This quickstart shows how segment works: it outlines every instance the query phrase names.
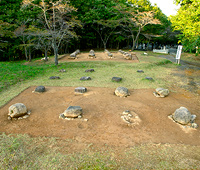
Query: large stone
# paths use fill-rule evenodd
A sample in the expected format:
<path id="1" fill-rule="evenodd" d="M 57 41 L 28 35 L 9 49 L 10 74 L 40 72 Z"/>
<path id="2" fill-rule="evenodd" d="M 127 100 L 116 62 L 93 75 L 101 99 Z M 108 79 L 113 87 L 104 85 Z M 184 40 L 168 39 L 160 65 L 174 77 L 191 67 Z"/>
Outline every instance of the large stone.
<path id="1" fill-rule="evenodd" d="M 107 54 L 109 57 L 113 57 L 113 54 L 109 52 L 107 52 Z"/>
<path id="2" fill-rule="evenodd" d="M 88 69 L 86 70 L 84 71 L 86 72 L 94 72 L 94 69 Z"/>
<path id="3" fill-rule="evenodd" d="M 112 81 L 119 82 L 123 79 L 119 77 L 112 77 Z"/>
<path id="4" fill-rule="evenodd" d="M 91 78 L 89 77 L 81 77 L 80 80 L 91 80 Z"/>
<path id="5" fill-rule="evenodd" d="M 123 87 L 118 87 L 115 91 L 115 95 L 116 95 L 120 97 L 126 97 L 130 95 L 130 93 L 129 93 L 127 88 Z"/>
<path id="6" fill-rule="evenodd" d="M 145 77 L 146 81 L 147 80 L 153 81 L 153 78 L 151 77 Z"/>
<path id="7" fill-rule="evenodd" d="M 60 77 L 56 76 L 52 76 L 48 79 L 60 79 Z"/>
<path id="8" fill-rule="evenodd" d="M 45 87 L 43 86 L 38 86 L 37 88 L 36 86 L 35 92 L 36 92 L 40 93 L 45 92 Z"/>
<path id="9" fill-rule="evenodd" d="M 80 54 L 80 50 L 78 48 L 75 52 L 76 54 Z"/>
<path id="10" fill-rule="evenodd" d="M 17 103 L 13 105 L 12 104 L 9 108 L 9 112 L 8 115 L 12 118 L 17 118 L 25 115 L 26 113 L 27 115 L 27 110 L 26 106 L 22 103 Z"/>
<path id="11" fill-rule="evenodd" d="M 169 95 L 169 90 L 167 89 L 161 88 L 157 88 L 155 93 L 154 91 L 153 94 L 157 97 L 165 97 Z"/>
<path id="12" fill-rule="evenodd" d="M 132 55 L 128 53 L 125 53 L 124 56 L 124 58 L 128 60 L 132 60 Z"/>
<path id="13" fill-rule="evenodd" d="M 87 92 L 87 88 L 83 87 L 78 87 L 76 88 L 75 89 L 75 93 L 83 93 Z"/>
<path id="14" fill-rule="evenodd" d="M 76 57 L 76 52 L 73 52 L 73 54 L 72 52 L 68 58 L 73 59 L 77 58 Z"/>
<path id="15" fill-rule="evenodd" d="M 183 124 L 181 125 L 185 125 L 189 123 L 190 123 L 192 116 L 190 112 L 189 112 L 187 108 L 183 107 L 181 107 L 175 111 L 172 115 L 173 120 L 177 122 L 178 123 Z"/>
<path id="16" fill-rule="evenodd" d="M 138 73 L 144 73 L 144 71 L 142 70 L 137 70 Z"/>
<path id="17" fill-rule="evenodd" d="M 69 106 L 63 113 L 64 116 L 68 118 L 76 118 L 80 115 L 82 114 L 82 108 L 79 106 Z"/>
<path id="18" fill-rule="evenodd" d="M 90 50 L 89 54 L 89 58 L 95 58 L 95 55 L 94 50 Z"/>

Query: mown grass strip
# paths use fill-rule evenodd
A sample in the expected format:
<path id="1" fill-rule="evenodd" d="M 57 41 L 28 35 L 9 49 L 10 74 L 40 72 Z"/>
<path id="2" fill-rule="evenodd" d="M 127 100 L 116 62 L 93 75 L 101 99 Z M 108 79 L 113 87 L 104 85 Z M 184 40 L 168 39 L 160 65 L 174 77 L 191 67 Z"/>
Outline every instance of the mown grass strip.
<path id="1" fill-rule="evenodd" d="M 52 137 L 50 138 L 42 137 L 32 138 L 27 135 L 7 135 L 3 133 L 0 133 L 0 169 L 37 169 L 65 169 L 69 170 L 80 169 L 86 169 L 90 170 L 96 169 L 101 170 L 120 169 L 118 170 L 131 169 L 200 169 L 200 163 L 199 159 L 200 151 L 200 147 L 198 146 L 183 145 L 163 144 L 152 144 L 138 145 L 127 148 L 120 152 L 109 146 L 98 148 L 90 144 L 74 152 L 70 146 L 74 144 L 75 141 L 71 140 L 60 140 Z"/>

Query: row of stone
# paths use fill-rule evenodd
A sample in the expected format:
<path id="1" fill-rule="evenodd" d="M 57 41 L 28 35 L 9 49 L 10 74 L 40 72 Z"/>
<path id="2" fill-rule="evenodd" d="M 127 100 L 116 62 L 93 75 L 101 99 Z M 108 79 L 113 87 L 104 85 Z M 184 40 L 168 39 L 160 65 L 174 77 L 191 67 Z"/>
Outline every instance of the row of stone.
<path id="1" fill-rule="evenodd" d="M 112 81 L 119 82 L 123 79 L 120 77 L 114 77 L 113 76 Z M 87 76 L 83 76 L 85 77 L 81 77 L 80 80 L 91 80 L 91 77 Z M 60 79 L 60 77 L 58 76 L 52 76 L 48 79 Z M 94 72 L 94 69 L 88 69 L 86 70 L 84 71 L 86 72 Z M 153 78 L 151 77 L 145 77 L 146 80 L 150 80 L 153 81 Z M 137 70 L 138 73 L 144 73 L 144 71 L 142 70 Z M 65 69 L 61 69 L 60 72 L 66 72 L 66 70 Z"/>
<path id="2" fill-rule="evenodd" d="M 196 115 L 192 115 L 187 108 L 183 107 L 178 108 L 180 109 L 176 109 L 176 111 L 171 115 L 168 117 L 171 119 L 175 122 L 181 125 L 182 125 L 193 128 L 198 128 L 198 125 L 194 122 L 196 118 Z M 14 119 L 15 120 L 26 118 L 28 118 L 30 114 L 27 109 L 25 105 L 22 103 L 17 103 L 9 107 L 8 119 L 10 120 Z M 69 106 L 64 112 L 59 115 L 59 118 L 68 120 L 72 120 L 76 118 L 82 118 L 82 108 L 79 106 Z M 134 118 L 132 113 L 131 115 L 130 112 L 131 111 L 125 111 L 121 117 L 126 123 L 137 123 L 137 124 L 141 121 L 136 113 L 134 113 Z M 83 119 L 83 121 L 88 121 L 88 119 Z"/>
<path id="3" fill-rule="evenodd" d="M 187 108 L 183 107 L 181 107 L 178 109 L 171 115 L 168 117 L 170 118 L 176 122 L 182 125 L 187 125 L 193 128 L 197 128 L 199 126 L 193 121 L 196 119 L 196 115 L 191 115 Z M 21 119 L 29 117 L 30 113 L 27 109 L 25 105 L 21 103 L 17 103 L 9 107 L 8 119 Z M 60 117 L 61 118 L 67 119 L 80 117 L 82 113 L 82 108 L 79 106 L 71 106 L 61 114 Z M 125 97 L 130 96 L 130 94 L 127 88 L 123 87 L 117 87 L 114 93 L 117 96 L 121 97 Z M 155 93 L 153 94 L 157 97 L 165 97 L 169 95 L 169 89 L 157 88 Z M 75 93 L 77 93 L 82 94 L 87 92 L 87 88 L 83 87 L 79 87 L 75 88 Z M 37 86 L 33 92 L 41 93 L 45 92 L 45 87 L 43 86 Z M 122 118 L 124 119 L 128 119 L 128 117 L 126 116 Z"/>

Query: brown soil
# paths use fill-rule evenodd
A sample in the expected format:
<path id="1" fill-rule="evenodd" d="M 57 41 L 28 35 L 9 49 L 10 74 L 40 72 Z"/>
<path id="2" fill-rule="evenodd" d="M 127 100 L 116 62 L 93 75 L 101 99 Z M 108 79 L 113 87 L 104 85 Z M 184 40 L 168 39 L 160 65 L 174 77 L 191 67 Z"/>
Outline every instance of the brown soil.
<path id="1" fill-rule="evenodd" d="M 64 55 L 62 55 L 59 57 L 59 61 L 66 61 L 64 62 L 69 61 L 76 61 L 74 62 L 81 61 L 98 61 L 107 60 L 112 61 L 129 62 L 139 62 L 137 56 L 133 56 L 133 59 L 132 60 L 128 60 L 124 59 L 123 55 L 121 53 L 117 52 L 112 52 L 113 56 L 113 58 L 109 58 L 107 54 L 102 52 L 95 52 L 95 57 L 97 58 L 88 58 L 89 53 L 82 53 L 78 55 L 76 59 L 71 59 L 67 58 L 71 55 L 68 54 Z"/>
<path id="2" fill-rule="evenodd" d="M 100 146 L 104 144 L 115 146 L 123 146 L 128 147 L 136 144 L 151 143 L 162 143 L 181 144 L 200 145 L 200 128 L 191 130 L 187 132 L 185 131 L 178 125 L 168 118 L 168 115 L 172 113 L 178 108 L 182 106 L 187 107 L 191 113 L 197 115 L 196 123 L 200 125 L 200 97 L 184 91 L 171 92 L 169 96 L 165 98 L 157 98 L 152 94 L 154 90 L 150 89 L 129 90 L 131 95 L 126 98 L 121 98 L 114 95 L 114 89 L 110 88 L 103 88 L 87 87 L 88 91 L 87 93 L 80 95 L 75 95 L 74 92 L 75 87 L 46 87 L 47 91 L 41 94 L 31 92 L 36 88 L 34 87 L 30 87 L 24 91 L 4 106 L 0 108 L 0 132 L 19 134 L 28 134 L 32 136 L 36 136 L 59 137 L 63 139 L 72 139 L 80 143 L 93 143 Z M 9 106 L 16 103 L 24 103 L 31 112 L 31 114 L 29 118 L 21 120 L 8 120 L 7 117 Z M 59 119 L 59 114 L 65 111 L 70 105 L 75 106 L 81 106 L 83 109 L 83 119 L 68 120 Z M 128 126 L 121 118 L 121 113 L 126 110 L 129 110 L 138 114 L 141 120 L 139 125 Z M 87 121 L 83 121 L 84 118 L 89 120 Z"/>

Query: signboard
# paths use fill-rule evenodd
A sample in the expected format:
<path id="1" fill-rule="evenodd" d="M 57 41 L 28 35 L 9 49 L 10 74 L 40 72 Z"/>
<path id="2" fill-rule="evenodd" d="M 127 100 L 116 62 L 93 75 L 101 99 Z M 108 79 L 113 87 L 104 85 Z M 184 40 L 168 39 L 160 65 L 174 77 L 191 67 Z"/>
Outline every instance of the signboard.
<path id="1" fill-rule="evenodd" d="M 179 45 L 177 50 L 176 59 L 179 65 L 181 56 L 182 48 L 184 46 L 181 45 Z"/>

